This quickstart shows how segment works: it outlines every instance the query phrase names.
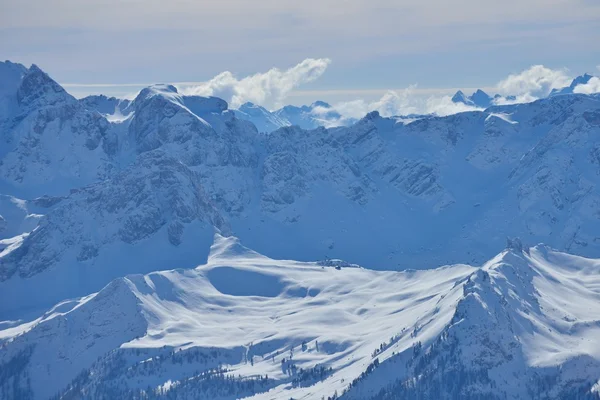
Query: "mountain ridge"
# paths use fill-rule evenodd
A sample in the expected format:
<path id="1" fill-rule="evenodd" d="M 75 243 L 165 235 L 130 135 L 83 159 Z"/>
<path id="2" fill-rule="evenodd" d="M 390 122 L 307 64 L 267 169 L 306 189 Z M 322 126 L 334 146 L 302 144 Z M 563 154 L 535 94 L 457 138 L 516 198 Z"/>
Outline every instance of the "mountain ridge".
<path id="1" fill-rule="evenodd" d="M 480 267 L 457 265 L 422 271 L 386 272 L 271 259 L 246 248 L 236 238 L 217 235 L 207 263 L 191 270 L 181 269 L 118 278 L 96 294 L 87 296 L 62 311 L 57 308 L 42 319 L 12 331 L 11 337 L 5 337 L 0 362 L 6 366 L 19 361 L 23 367 L 12 369 L 0 383 L 1 391 L 15 390 L 35 398 L 46 398 L 56 393 L 96 397 L 148 394 L 181 398 L 231 398 L 217 388 L 223 384 L 235 393 L 256 399 L 338 395 L 346 399 L 390 399 L 418 393 L 440 393 L 441 398 L 533 398 L 532 392 L 550 398 L 595 398 L 591 390 L 600 373 L 600 355 L 588 341 L 597 342 L 598 325 L 586 323 L 586 318 L 600 318 L 595 308 L 580 307 L 582 301 L 592 305 L 600 296 L 596 287 L 600 261 L 565 255 L 542 245 L 527 249 L 515 244 Z M 66 364 L 71 367 L 54 372 L 50 380 L 33 367 L 43 354 L 46 365 Z M 564 285 L 577 296 L 568 300 L 550 293 Z M 220 364 L 228 367 L 212 381 L 202 374 L 218 370 Z M 452 386 L 439 386 L 459 373 L 464 377 Z M 43 332 L 47 344 L 28 347 Z M 239 337 L 228 321 L 244 328 L 245 334 Z M 86 358 L 74 358 L 80 348 L 86 348 Z M 558 367 L 563 364 L 577 369 L 571 373 Z M 125 380 L 114 374 L 128 370 Z M 32 386 L 11 386 L 29 380 Z M 68 338 L 69 347 L 56 346 Z M 555 374 L 560 378 L 554 382 L 547 379 Z M 556 352 L 547 351 L 551 342 Z"/>

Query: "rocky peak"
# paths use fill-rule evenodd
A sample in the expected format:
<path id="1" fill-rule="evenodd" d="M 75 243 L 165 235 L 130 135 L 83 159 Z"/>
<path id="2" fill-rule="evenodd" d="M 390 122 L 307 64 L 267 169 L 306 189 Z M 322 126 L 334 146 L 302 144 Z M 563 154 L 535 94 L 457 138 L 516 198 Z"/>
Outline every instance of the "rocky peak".
<path id="1" fill-rule="evenodd" d="M 21 83 L 17 92 L 17 98 L 20 105 L 25 108 L 36 108 L 51 105 L 56 105 L 60 103 L 75 102 L 76 100 L 70 95 L 56 82 L 52 79 L 47 74 L 34 64 L 33 64 L 23 76 Z"/>

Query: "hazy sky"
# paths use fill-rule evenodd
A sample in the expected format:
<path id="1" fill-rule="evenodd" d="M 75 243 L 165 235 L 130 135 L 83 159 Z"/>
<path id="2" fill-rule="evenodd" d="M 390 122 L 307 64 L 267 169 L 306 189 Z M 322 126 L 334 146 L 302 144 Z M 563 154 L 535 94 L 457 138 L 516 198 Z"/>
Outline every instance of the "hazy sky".
<path id="1" fill-rule="evenodd" d="M 571 76 L 585 72 L 598 73 L 596 67 L 600 62 L 600 0 L 432 0 L 418 1 L 396 0 L 308 0 L 298 1 L 276 0 L 160 0 L 0 0 L 0 58 L 28 64 L 35 63 L 75 94 L 105 92 L 112 94 L 135 93 L 140 85 L 107 87 L 79 86 L 72 84 L 144 84 L 158 82 L 206 82 L 226 70 L 238 79 L 276 67 L 284 71 L 309 58 L 329 61 L 316 79 L 307 79 L 295 90 L 284 93 L 291 103 L 319 98 L 339 99 L 360 96 L 378 97 L 386 89 L 398 89 L 417 84 L 417 91 L 424 92 L 431 88 L 492 87 L 511 73 L 518 73 L 538 63 Z"/>

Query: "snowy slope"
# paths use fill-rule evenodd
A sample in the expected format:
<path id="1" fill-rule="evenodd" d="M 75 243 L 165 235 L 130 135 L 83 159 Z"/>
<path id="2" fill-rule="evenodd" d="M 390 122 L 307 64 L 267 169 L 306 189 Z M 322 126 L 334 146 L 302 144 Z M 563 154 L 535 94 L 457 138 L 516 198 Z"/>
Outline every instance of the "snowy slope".
<path id="1" fill-rule="evenodd" d="M 355 121 L 345 119 L 328 103 L 321 101 L 317 101 L 309 105 L 305 105 L 300 107 L 289 105 L 275 111 L 275 115 L 290 122 L 291 125 L 297 126 L 303 129 L 315 129 L 322 126 L 327 127 L 349 125 Z"/>
<path id="2" fill-rule="evenodd" d="M 160 398 L 231 399 L 248 396 L 254 399 L 314 399 L 337 395 L 350 399 L 393 398 L 544 398 L 555 399 L 592 397 L 592 388 L 600 377 L 599 275 L 600 261 L 562 254 L 542 245 L 523 251 L 518 242 L 480 267 L 457 265 L 422 271 L 378 272 L 334 260 L 312 263 L 269 259 L 242 246 L 236 238 L 216 235 L 207 263 L 194 269 L 155 272 L 147 275 L 133 275 L 115 280 L 96 294 L 57 305 L 36 321 L 0 331 L 5 342 L 0 355 L 0 364 L 7 373 L 0 376 L 0 392 L 4 397 L 16 392 L 24 398 L 44 399 L 63 392 L 68 398 L 136 398 L 143 394 Z"/>
<path id="3" fill-rule="evenodd" d="M 308 130 L 316 129 L 321 127 L 347 126 L 357 121 L 351 119 L 342 117 L 330 104 L 322 101 L 316 101 L 310 105 L 296 106 L 288 105 L 274 111 L 270 111 L 262 107 L 249 102 L 242 105 L 237 109 L 233 110 L 237 118 L 248 121 L 255 125 L 259 132 L 266 133 L 270 133 L 280 128 L 293 125 Z"/>
<path id="4" fill-rule="evenodd" d="M 285 126 L 290 126 L 291 124 L 288 120 L 277 115 L 260 106 L 247 102 L 234 111 L 237 118 L 243 119 L 252 122 L 260 132 L 268 133 Z"/>
<path id="5" fill-rule="evenodd" d="M 483 109 L 490 107 L 493 103 L 494 98 L 489 95 L 481 89 L 477 89 L 472 95 L 468 96 L 463 92 L 461 90 L 457 91 L 451 99 L 455 103 L 461 103 L 466 105 Z"/>
<path id="6" fill-rule="evenodd" d="M 114 97 L 109 97 L 102 95 L 91 95 L 79 100 L 80 103 L 87 109 L 96 111 L 103 115 L 108 121 L 113 122 L 119 121 L 127 118 L 131 111 L 129 108 L 131 101 L 126 99 L 118 99 Z"/>
<path id="7" fill-rule="evenodd" d="M 5 194 L 29 197 L 60 193 L 73 187 L 92 182 L 106 176 L 110 168 L 111 144 L 117 139 L 110 133 L 108 121 L 97 113 L 87 110 L 44 72 L 33 64 L 29 69 L 7 62 L 0 64 L 0 76 L 8 81 L 2 85 L 1 103 L 9 112 L 1 114 L 0 125 L 0 175 L 3 181 L 0 186 Z M 18 69 L 19 74 L 6 74 L 6 69 L 13 70 Z"/>
<path id="8" fill-rule="evenodd" d="M 600 354 L 596 337 L 598 333 L 598 272 L 600 262 L 556 252 L 541 245 L 526 251 L 516 248 L 505 251 L 468 277 L 462 288 L 463 293 L 450 322 L 433 342 L 418 344 L 406 364 L 405 374 L 386 387 L 381 384 L 404 359 L 392 360 L 374 373 L 356 382 L 345 398 L 367 398 L 386 399 L 419 398 L 504 399 L 553 398 L 559 399 L 598 398 L 595 387 L 600 371 Z"/>

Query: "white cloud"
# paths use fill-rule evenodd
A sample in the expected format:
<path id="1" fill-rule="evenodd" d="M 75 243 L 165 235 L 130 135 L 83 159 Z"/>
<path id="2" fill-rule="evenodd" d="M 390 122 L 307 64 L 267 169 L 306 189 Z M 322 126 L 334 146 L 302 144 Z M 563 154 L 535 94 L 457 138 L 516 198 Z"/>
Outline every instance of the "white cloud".
<path id="1" fill-rule="evenodd" d="M 450 96 L 432 96 L 427 99 L 425 109 L 425 114 L 433 114 L 443 116 L 454 114 L 462 112 L 482 110 L 482 109 L 472 106 L 467 105 L 463 103 L 455 103 L 452 101 Z"/>
<path id="2" fill-rule="evenodd" d="M 379 99 L 371 102 L 360 99 L 345 102 L 341 102 L 334 105 L 333 108 L 346 118 L 352 118 L 356 119 L 361 118 L 371 111 L 378 111 L 381 115 L 386 116 L 417 113 L 418 110 L 413 103 L 414 101 L 413 92 L 417 85 L 410 85 L 407 89 L 401 90 L 389 90 Z"/>
<path id="3" fill-rule="evenodd" d="M 552 89 L 565 87 L 570 84 L 571 79 L 564 70 L 554 70 L 541 65 L 535 65 L 517 74 L 512 74 L 497 84 L 498 92 L 504 95 L 509 95 L 520 96 L 524 99 L 528 98 L 535 99 L 545 97 L 550 93 Z"/>
<path id="4" fill-rule="evenodd" d="M 390 90 L 379 99 L 375 101 L 356 100 L 338 103 L 334 105 L 335 109 L 346 118 L 360 118 L 370 111 L 378 111 L 383 116 L 418 114 L 432 114 L 443 116 L 462 112 L 479 110 L 478 108 L 461 103 L 454 103 L 450 96 L 441 94 L 443 89 L 439 89 L 439 94 L 433 94 L 426 98 L 416 93 L 416 84 L 406 89 L 394 91 Z M 491 95 L 499 93 L 500 97 L 493 99 L 494 104 L 502 105 L 531 102 L 549 95 L 552 90 L 562 88 L 570 85 L 572 79 L 564 69 L 553 69 L 540 65 L 534 65 L 519 73 L 510 75 L 495 86 L 486 90 Z M 600 93 L 600 78 L 594 77 L 585 85 L 580 85 L 575 89 L 575 93 Z"/>
<path id="5" fill-rule="evenodd" d="M 574 89 L 574 93 L 591 94 L 596 93 L 600 93 L 600 78 L 596 77 L 592 77 L 586 84 L 581 84 L 577 85 Z"/>
<path id="6" fill-rule="evenodd" d="M 372 105 L 372 109 L 378 111 L 381 115 L 388 116 L 403 114 L 405 115 L 418 113 L 419 111 L 414 101 L 415 97 L 414 92 L 416 88 L 416 85 L 411 85 L 406 89 L 399 91 L 389 91 L 385 94 L 377 101 Z"/>
<path id="7" fill-rule="evenodd" d="M 338 103 L 332 106 L 338 112 L 346 119 L 356 119 L 361 118 L 371 111 L 377 111 L 384 117 L 415 114 L 433 114 L 443 116 L 462 112 L 479 110 L 478 108 L 469 106 L 461 103 L 453 103 L 450 96 L 435 96 L 424 97 L 415 94 L 416 89 L 416 85 L 412 85 L 407 88 L 402 90 L 391 90 L 386 92 L 380 99 L 370 102 L 361 99 Z"/>
<path id="8" fill-rule="evenodd" d="M 315 80 L 324 73 L 331 61 L 325 57 L 318 59 L 306 59 L 295 66 L 283 71 L 277 68 L 273 68 L 264 73 L 259 73 L 239 79 L 227 70 L 208 81 L 194 86 L 180 87 L 180 91 L 185 94 L 207 96 L 216 96 L 227 100 L 231 107 L 235 108 L 248 101 L 261 105 L 267 108 L 271 108 L 281 105 L 283 101 L 290 92 L 301 85 Z"/>
<path id="9" fill-rule="evenodd" d="M 336 103 L 333 108 L 346 119 L 356 119 L 361 118 L 370 111 L 377 111 L 383 116 L 418 114 L 433 114 L 443 116 L 463 112 L 479 110 L 479 108 L 460 103 L 454 103 L 449 95 L 435 94 L 428 97 L 420 96 L 416 93 L 416 85 L 412 85 L 402 90 L 389 90 L 379 99 L 372 101 L 361 99 Z M 510 104 L 530 102 L 548 95 L 553 89 L 568 86 L 572 80 L 565 70 L 548 68 L 542 65 L 535 65 L 517 74 L 512 74 L 492 88 L 490 94 L 499 93 L 506 96 L 499 97 L 494 102 L 498 104 Z"/>
<path id="10" fill-rule="evenodd" d="M 535 97 L 528 93 L 526 93 L 521 95 L 504 97 L 502 96 L 494 99 L 493 102 L 496 105 L 508 105 L 515 104 L 526 103 L 533 102 L 539 98 Z"/>
<path id="11" fill-rule="evenodd" d="M 306 59 L 300 63 L 286 70 L 275 68 L 238 79 L 228 70 L 205 82 L 180 82 L 175 84 L 182 94 L 220 97 L 229 102 L 231 108 L 236 108 L 245 102 L 249 101 L 270 109 L 274 109 L 288 103 L 298 104 L 299 100 L 307 104 L 317 100 L 326 100 L 333 103 L 333 109 L 318 107 L 312 111 L 317 118 L 323 120 L 326 126 L 333 126 L 364 117 L 368 112 L 375 111 L 386 117 L 399 115 L 422 114 L 433 114 L 443 116 L 462 112 L 478 110 L 478 108 L 461 103 L 454 103 L 449 94 L 453 94 L 458 88 L 417 88 L 416 83 L 404 89 L 385 90 L 377 89 L 358 89 L 296 90 L 301 85 L 318 79 L 327 69 L 331 62 L 327 57 L 318 59 Z M 572 80 L 564 69 L 551 69 L 541 65 L 535 65 L 517 74 L 512 74 L 492 87 L 482 87 L 490 96 L 498 93 L 503 94 L 493 100 L 494 104 L 502 105 L 531 102 L 548 95 L 553 89 L 568 86 Z M 128 90 L 140 84 L 68 84 L 68 88 L 85 89 L 89 86 L 105 88 L 115 87 Z M 600 92 L 600 79 L 593 77 L 587 85 L 579 85 L 574 91 L 578 93 L 593 93 Z M 476 88 L 462 88 L 466 94 L 474 92 Z M 340 114 L 341 118 L 332 113 L 332 109 Z"/>

